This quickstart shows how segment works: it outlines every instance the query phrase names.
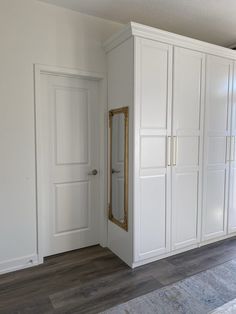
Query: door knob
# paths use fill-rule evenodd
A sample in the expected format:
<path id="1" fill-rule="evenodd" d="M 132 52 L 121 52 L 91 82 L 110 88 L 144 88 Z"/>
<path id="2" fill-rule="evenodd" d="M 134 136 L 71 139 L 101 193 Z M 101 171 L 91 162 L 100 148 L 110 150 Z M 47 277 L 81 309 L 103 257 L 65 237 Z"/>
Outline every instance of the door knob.
<path id="1" fill-rule="evenodd" d="M 98 174 L 98 173 L 97 169 L 94 169 L 87 174 L 89 175 L 93 175 L 94 176 Z"/>
<path id="2" fill-rule="evenodd" d="M 112 174 L 116 173 L 120 173 L 120 171 L 118 170 L 112 169 Z"/>

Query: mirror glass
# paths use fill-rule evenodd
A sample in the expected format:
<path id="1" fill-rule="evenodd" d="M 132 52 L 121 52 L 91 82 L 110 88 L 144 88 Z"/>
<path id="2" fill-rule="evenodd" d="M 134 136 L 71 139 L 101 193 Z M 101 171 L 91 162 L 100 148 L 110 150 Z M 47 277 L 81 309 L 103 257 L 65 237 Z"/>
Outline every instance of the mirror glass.
<path id="1" fill-rule="evenodd" d="M 128 175 L 128 163 L 127 165 L 128 155 L 127 157 L 128 151 L 127 149 L 128 145 L 128 136 L 127 132 L 128 128 L 127 126 L 128 120 L 128 107 L 110 111 L 109 115 L 110 119 L 110 198 L 109 215 L 109 219 L 121 227 L 127 230 L 127 201 L 128 197 L 127 193 Z"/>

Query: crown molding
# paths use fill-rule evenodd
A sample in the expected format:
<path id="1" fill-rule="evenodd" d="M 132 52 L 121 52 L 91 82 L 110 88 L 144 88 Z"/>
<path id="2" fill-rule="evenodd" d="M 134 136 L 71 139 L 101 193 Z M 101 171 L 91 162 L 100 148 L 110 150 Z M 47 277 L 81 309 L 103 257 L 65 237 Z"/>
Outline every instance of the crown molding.
<path id="1" fill-rule="evenodd" d="M 132 27 L 130 22 L 129 24 L 127 24 L 124 28 L 117 32 L 109 38 L 103 43 L 103 47 L 106 53 L 113 49 L 132 36 Z"/>
<path id="2" fill-rule="evenodd" d="M 236 51 L 231 49 L 209 43 L 194 39 L 184 36 L 165 31 L 152 27 L 133 22 L 130 22 L 120 31 L 112 36 L 104 42 L 103 46 L 106 52 L 108 52 L 116 47 L 126 40 L 133 36 L 138 37 L 145 38 L 177 46 L 184 47 L 206 53 L 229 58 L 236 61 Z"/>

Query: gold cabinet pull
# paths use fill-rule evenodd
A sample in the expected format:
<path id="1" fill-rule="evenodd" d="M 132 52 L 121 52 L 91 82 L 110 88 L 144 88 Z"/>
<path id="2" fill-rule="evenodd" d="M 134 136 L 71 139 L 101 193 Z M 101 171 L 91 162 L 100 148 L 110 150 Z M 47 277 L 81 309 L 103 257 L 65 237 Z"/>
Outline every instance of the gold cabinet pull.
<path id="1" fill-rule="evenodd" d="M 231 136 L 226 136 L 226 162 L 229 162 L 231 159 L 231 152 L 230 148 L 232 140 L 231 142 Z"/>
<path id="2" fill-rule="evenodd" d="M 177 162 L 177 136 L 174 136 L 173 139 L 173 166 L 176 166 Z"/>
<path id="3" fill-rule="evenodd" d="M 230 138 L 230 161 L 233 161 L 234 159 L 234 152 L 233 154 L 234 150 L 234 138 L 232 135 Z"/>

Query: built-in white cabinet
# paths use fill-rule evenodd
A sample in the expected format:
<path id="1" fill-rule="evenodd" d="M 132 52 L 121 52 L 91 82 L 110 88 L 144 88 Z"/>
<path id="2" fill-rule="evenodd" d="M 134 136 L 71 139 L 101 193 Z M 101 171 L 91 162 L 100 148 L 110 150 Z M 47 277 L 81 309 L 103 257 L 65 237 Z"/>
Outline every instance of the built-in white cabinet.
<path id="1" fill-rule="evenodd" d="M 129 192 L 130 206 L 128 210 L 129 231 L 115 228 L 116 235 L 115 248 L 109 244 L 111 250 L 118 252 L 117 247 L 125 248 L 126 242 L 118 240 L 126 237 L 130 247 L 122 254 L 118 255 L 132 267 L 140 265 L 234 235 L 236 230 L 236 75 L 234 71 L 236 56 L 236 52 L 231 50 L 137 24 L 132 22 L 124 30 L 114 36 L 104 44 L 108 57 L 108 108 L 130 106 L 129 150 L 129 173 L 130 179 Z M 129 103 L 119 103 L 117 99 L 124 99 L 120 86 L 125 86 L 124 93 L 130 92 Z M 114 240 L 113 228 L 108 231 L 108 244 L 110 236 Z M 127 61 L 126 56 L 132 64 L 129 68 L 131 73 L 127 74 Z M 132 42 L 127 50 L 126 41 Z M 116 63 L 119 56 L 120 64 Z"/>

